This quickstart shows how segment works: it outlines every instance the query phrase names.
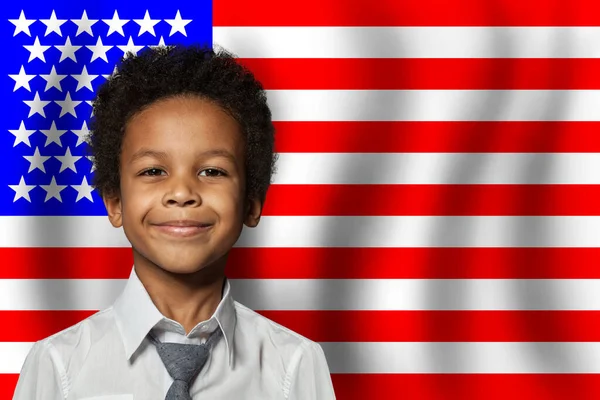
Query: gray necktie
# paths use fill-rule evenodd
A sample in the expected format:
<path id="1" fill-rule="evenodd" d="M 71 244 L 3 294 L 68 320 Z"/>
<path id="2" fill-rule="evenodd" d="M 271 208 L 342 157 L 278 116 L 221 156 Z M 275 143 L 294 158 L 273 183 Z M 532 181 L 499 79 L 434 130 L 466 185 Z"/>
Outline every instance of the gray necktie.
<path id="1" fill-rule="evenodd" d="M 218 327 L 210 336 L 204 344 L 198 345 L 174 343 L 162 343 L 151 334 L 149 334 L 150 340 L 155 344 L 158 353 L 170 375 L 174 380 L 166 395 L 165 400 L 192 400 L 189 391 L 191 384 L 202 368 L 207 360 L 211 349 L 221 336 L 221 331 Z"/>

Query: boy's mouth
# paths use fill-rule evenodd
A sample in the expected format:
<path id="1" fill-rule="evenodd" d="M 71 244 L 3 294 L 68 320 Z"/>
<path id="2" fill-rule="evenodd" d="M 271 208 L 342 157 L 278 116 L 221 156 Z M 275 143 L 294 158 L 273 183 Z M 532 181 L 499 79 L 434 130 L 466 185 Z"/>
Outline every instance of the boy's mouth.
<path id="1" fill-rule="evenodd" d="M 212 224 L 204 222 L 193 220 L 172 220 L 154 224 L 153 224 L 158 230 L 162 232 L 173 236 L 182 237 L 187 237 L 194 236 L 201 233 L 208 231 Z"/>

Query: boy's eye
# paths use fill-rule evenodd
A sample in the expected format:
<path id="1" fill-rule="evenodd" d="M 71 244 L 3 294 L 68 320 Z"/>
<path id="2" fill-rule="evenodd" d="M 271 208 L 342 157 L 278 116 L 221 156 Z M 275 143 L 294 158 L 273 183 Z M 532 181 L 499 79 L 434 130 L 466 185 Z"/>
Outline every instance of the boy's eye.
<path id="1" fill-rule="evenodd" d="M 209 168 L 200 172 L 200 176 L 216 177 L 219 176 L 223 176 L 226 174 L 222 171 L 214 168 Z M 203 174 L 203 173 L 207 173 L 204 175 Z"/>
<path id="2" fill-rule="evenodd" d="M 159 176 L 163 174 L 164 172 L 164 171 L 158 168 L 151 168 L 142 172 L 140 175 L 151 176 Z"/>

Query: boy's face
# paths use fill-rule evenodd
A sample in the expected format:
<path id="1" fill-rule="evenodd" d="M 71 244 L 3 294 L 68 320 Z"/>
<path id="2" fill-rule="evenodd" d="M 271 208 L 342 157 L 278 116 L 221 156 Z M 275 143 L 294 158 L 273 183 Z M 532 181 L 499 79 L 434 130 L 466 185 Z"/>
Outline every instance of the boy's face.
<path id="1" fill-rule="evenodd" d="M 228 252 L 240 235 L 243 224 L 253 227 L 257 225 L 262 207 L 258 200 L 246 201 L 245 194 L 244 142 L 238 123 L 220 107 L 211 102 L 195 97 L 180 97 L 158 101 L 128 121 L 123 140 L 120 161 L 120 196 L 104 199 L 111 223 L 116 227 L 122 226 L 133 248 L 135 266 L 156 266 L 173 273 L 194 273 L 213 263 L 224 267 Z"/>

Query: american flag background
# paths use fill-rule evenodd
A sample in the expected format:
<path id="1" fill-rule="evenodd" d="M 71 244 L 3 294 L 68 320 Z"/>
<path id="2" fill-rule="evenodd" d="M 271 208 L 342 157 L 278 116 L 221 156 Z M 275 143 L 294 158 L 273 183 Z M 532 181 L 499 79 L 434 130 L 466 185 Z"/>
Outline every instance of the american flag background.
<path id="1" fill-rule="evenodd" d="M 338 399 L 591 399 L 600 398 L 600 218 L 600 2 L 589 0 L 379 0 L 227 1 L 135 2 L 58 0 L 43 2 L 6 2 L 0 8 L 1 68 L 0 87 L 0 160 L 5 164 L 0 179 L 0 400 L 11 399 L 22 363 L 32 344 L 112 304 L 129 275 L 132 259 L 124 233 L 109 226 L 101 200 L 90 184 L 94 173 L 85 142 L 95 92 L 126 52 L 163 44 L 212 43 L 235 53 L 265 85 L 276 126 L 276 149 L 281 155 L 259 228 L 245 230 L 230 257 L 227 271 L 237 301 L 323 345 Z"/>

